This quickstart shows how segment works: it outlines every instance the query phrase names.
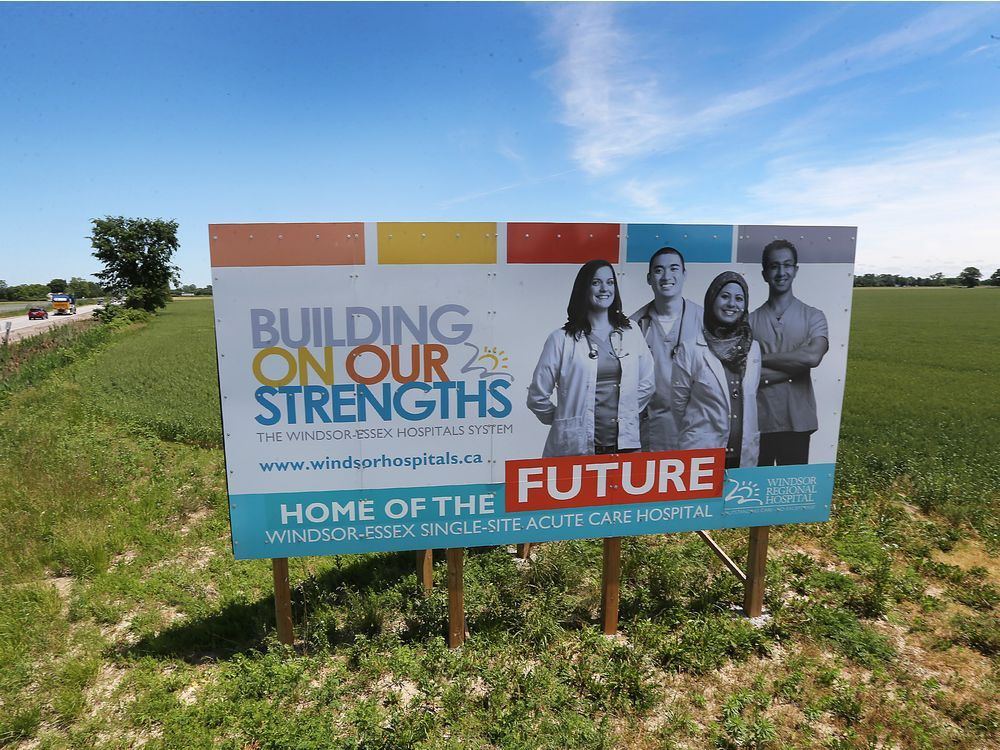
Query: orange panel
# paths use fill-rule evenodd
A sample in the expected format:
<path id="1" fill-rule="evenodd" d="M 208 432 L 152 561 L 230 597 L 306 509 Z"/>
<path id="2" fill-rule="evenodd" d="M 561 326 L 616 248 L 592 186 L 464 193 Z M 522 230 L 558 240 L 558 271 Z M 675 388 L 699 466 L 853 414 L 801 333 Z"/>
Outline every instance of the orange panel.
<path id="1" fill-rule="evenodd" d="M 550 223 L 507 223 L 507 263 L 566 263 L 581 264 L 593 259 L 602 259 L 614 263 L 619 261 L 619 224 L 574 223 L 556 224 Z"/>
<path id="2" fill-rule="evenodd" d="M 364 224 L 359 222 L 349 223 L 286 223 L 222 224 L 209 226 L 211 261 L 212 267 L 243 266 L 299 266 L 360 265 L 364 263 Z"/>

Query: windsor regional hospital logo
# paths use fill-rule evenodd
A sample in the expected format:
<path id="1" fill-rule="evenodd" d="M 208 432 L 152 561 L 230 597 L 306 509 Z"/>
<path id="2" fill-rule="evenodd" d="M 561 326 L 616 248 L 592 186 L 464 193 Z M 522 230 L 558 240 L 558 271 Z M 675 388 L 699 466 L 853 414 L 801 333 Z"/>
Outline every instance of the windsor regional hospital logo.
<path id="1" fill-rule="evenodd" d="M 800 510 L 813 507 L 817 500 L 817 477 L 813 474 L 796 476 L 771 476 L 761 479 L 747 479 L 727 476 L 724 483 L 723 494 L 724 503 L 723 515 L 760 512 L 771 512 L 775 510 L 789 509 Z M 755 469 L 757 473 L 763 469 Z"/>

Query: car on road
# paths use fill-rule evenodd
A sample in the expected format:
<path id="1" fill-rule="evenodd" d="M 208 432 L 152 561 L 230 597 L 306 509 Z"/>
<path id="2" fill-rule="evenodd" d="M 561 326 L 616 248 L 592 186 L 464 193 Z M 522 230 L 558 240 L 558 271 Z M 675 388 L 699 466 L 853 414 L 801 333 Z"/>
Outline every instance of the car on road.
<path id="1" fill-rule="evenodd" d="M 44 320 L 48 319 L 48 312 L 42 308 L 38 307 L 34 307 L 29 309 L 28 314 L 28 320 Z"/>

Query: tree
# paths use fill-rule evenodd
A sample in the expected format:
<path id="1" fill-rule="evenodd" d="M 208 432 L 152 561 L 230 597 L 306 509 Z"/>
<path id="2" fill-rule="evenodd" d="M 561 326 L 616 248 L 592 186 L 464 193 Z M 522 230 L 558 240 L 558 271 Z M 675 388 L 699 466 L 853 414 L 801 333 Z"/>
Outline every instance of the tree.
<path id="1" fill-rule="evenodd" d="M 989 284 L 995 286 L 1000 286 L 1000 268 L 998 268 L 990 277 L 988 281 Z"/>
<path id="2" fill-rule="evenodd" d="M 67 288 L 67 283 L 65 279 L 57 278 L 53 278 L 47 285 L 50 292 L 54 294 L 66 292 Z"/>
<path id="3" fill-rule="evenodd" d="M 44 284 L 25 284 L 9 287 L 8 292 L 8 298 L 12 301 L 40 301 L 45 300 L 49 290 L 48 286 Z"/>
<path id="4" fill-rule="evenodd" d="M 976 267 L 967 267 L 958 275 L 958 281 L 964 286 L 968 288 L 974 287 L 978 284 L 982 274 Z"/>
<path id="5" fill-rule="evenodd" d="M 78 277 L 72 277 L 67 286 L 67 290 L 77 298 L 95 298 L 103 296 L 103 292 L 101 288 L 97 283 Z"/>
<path id="6" fill-rule="evenodd" d="M 90 239 L 94 250 L 93 255 L 105 265 L 104 270 L 95 274 L 108 295 L 123 297 L 126 306 L 151 311 L 164 306 L 170 300 L 170 284 L 177 281 L 179 268 L 169 262 L 179 246 L 176 236 L 178 225 L 176 221 L 108 216 L 103 219 L 92 219 L 93 231 Z"/>

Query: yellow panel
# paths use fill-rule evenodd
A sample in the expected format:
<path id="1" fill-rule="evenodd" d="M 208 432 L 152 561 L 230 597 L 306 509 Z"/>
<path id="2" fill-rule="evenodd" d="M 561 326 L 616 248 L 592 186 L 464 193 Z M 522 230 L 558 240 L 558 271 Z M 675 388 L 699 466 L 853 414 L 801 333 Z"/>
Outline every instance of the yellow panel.
<path id="1" fill-rule="evenodd" d="M 406 222 L 386 223 L 380 222 L 377 229 L 378 243 L 378 258 L 380 264 L 495 264 L 497 260 L 497 223 L 475 222 Z"/>

